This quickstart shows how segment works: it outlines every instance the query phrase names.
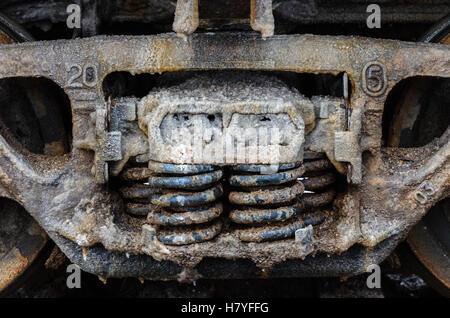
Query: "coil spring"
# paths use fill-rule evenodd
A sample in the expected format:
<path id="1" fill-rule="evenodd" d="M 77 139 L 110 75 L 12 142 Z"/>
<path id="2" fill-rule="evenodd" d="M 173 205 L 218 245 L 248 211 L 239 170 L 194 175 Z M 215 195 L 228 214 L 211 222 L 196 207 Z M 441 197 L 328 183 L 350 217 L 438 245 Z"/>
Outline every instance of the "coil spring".
<path id="1" fill-rule="evenodd" d="M 202 242 L 212 239 L 221 231 L 222 223 L 219 217 L 223 211 L 222 203 L 216 201 L 223 195 L 223 188 L 220 182 L 224 172 L 211 165 L 178 165 L 161 163 L 150 161 L 147 168 L 140 168 L 136 167 L 125 169 L 121 175 L 121 179 L 131 183 L 131 185 L 120 188 L 120 193 L 126 201 L 126 211 L 130 214 L 137 216 L 147 216 L 148 222 L 158 226 L 158 240 L 169 245 L 182 245 Z"/>
<path id="2" fill-rule="evenodd" d="M 336 194 L 335 184 L 337 179 L 337 173 L 331 162 L 327 159 L 317 159 L 315 160 L 305 160 L 304 164 L 305 170 L 305 174 L 300 178 L 305 188 L 305 192 L 302 198 L 302 201 L 307 211 L 329 205 L 333 201 Z"/>
<path id="3" fill-rule="evenodd" d="M 317 225 L 325 220 L 325 212 L 320 210 L 308 215 L 301 213 L 331 203 L 335 195 L 335 190 L 331 187 L 335 181 L 335 173 L 322 171 L 332 169 L 331 161 L 324 159 L 319 159 L 296 164 L 286 164 L 280 165 L 276 173 L 264 175 L 260 173 L 268 166 L 256 165 L 243 165 L 232 167 L 233 174 L 229 177 L 229 184 L 236 190 L 229 193 L 229 202 L 237 207 L 230 211 L 230 220 L 239 225 L 236 231 L 240 239 L 247 242 L 259 242 L 285 239 L 295 235 L 295 231 L 308 225 Z"/>

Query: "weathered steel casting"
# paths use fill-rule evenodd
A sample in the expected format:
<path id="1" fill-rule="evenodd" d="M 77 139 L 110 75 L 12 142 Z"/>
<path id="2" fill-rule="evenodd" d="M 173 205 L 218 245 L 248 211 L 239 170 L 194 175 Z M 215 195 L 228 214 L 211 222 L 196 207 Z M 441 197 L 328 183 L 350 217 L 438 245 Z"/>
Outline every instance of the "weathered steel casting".
<path id="1" fill-rule="evenodd" d="M 428 100 L 427 93 L 432 90 L 433 84 L 432 79 L 426 78 L 410 83 L 402 93 L 402 98 L 397 106 L 399 110 L 395 114 L 393 119 L 390 133 L 388 137 L 388 145 L 395 147 L 410 147 L 417 144 L 422 144 L 424 140 L 430 140 L 430 133 L 434 134 L 438 127 L 449 123 L 445 114 L 435 113 L 432 109 L 428 109 L 426 105 L 430 105 L 434 102 Z M 407 240 L 412 250 L 421 262 L 439 283 L 436 287 L 446 295 L 450 292 L 450 262 L 448 242 L 450 202 L 447 198 L 431 208 L 427 215 L 414 226 L 409 233 Z M 420 42 L 437 42 L 450 45 L 450 15 L 447 15 L 421 37 Z M 432 114 L 431 119 L 422 119 L 420 115 L 423 109 Z M 419 195 L 420 200 L 426 200 L 426 198 Z M 427 125 L 420 124 L 423 120 Z"/>
<path id="2" fill-rule="evenodd" d="M 184 269 L 196 268 L 208 276 L 203 259 L 250 259 L 258 266 L 283 273 L 283 265 L 315 253 L 354 255 L 362 262 L 341 270 L 340 275 L 360 272 L 370 263 L 380 261 L 386 254 L 375 254 L 378 249 L 389 251 L 426 212 L 431 206 L 449 195 L 450 147 L 450 130 L 427 146 L 404 149 L 381 147 L 381 123 L 386 97 L 393 87 L 403 79 L 414 76 L 450 77 L 450 49 L 447 45 L 403 42 L 354 37 L 305 35 L 277 36 L 262 39 L 260 35 L 240 33 L 194 34 L 183 39 L 171 34 L 131 37 L 103 37 L 5 45 L 0 47 L 0 78 L 23 77 L 44 77 L 53 81 L 65 91 L 72 103 L 73 145 L 71 154 L 50 157 L 30 153 L 0 137 L 0 195 L 15 199 L 32 215 L 66 254 L 85 269 L 103 276 L 140 276 L 148 278 L 175 277 Z M 347 103 L 340 98 L 314 98 L 305 100 L 314 112 L 309 130 L 307 116 L 301 115 L 305 125 L 305 160 L 307 152 L 325 154 L 328 160 L 306 161 L 303 166 L 312 173 L 316 169 L 331 169 L 330 161 L 339 173 L 346 175 L 349 183 L 345 192 L 337 194 L 330 208 L 294 217 L 285 232 L 271 232 L 272 237 L 285 238 L 295 233 L 296 238 L 257 243 L 241 242 L 238 233 L 221 228 L 221 216 L 208 223 L 210 231 L 202 232 L 207 241 L 199 240 L 194 227 L 180 239 L 201 242 L 183 246 L 173 245 L 173 226 L 158 239 L 157 223 L 172 223 L 163 212 L 151 214 L 150 219 L 132 217 L 126 213 L 122 197 L 107 184 L 110 176 L 118 175 L 130 158 L 148 154 L 148 130 L 142 130 L 141 100 L 130 99 L 122 102 L 123 111 L 120 123 L 126 130 L 114 126 L 110 102 L 106 101 L 102 91 L 102 82 L 111 72 L 126 71 L 132 74 L 173 72 L 182 70 L 235 70 L 288 71 L 302 73 L 338 74 L 345 73 L 351 84 L 351 94 Z M 207 170 L 184 173 L 195 167 L 172 161 L 178 165 L 168 166 L 158 163 L 125 171 L 122 177 L 127 180 L 149 178 L 156 186 L 170 188 L 169 192 L 155 193 L 154 189 L 133 187 L 122 190 L 122 195 L 134 199 L 150 196 L 152 204 L 168 207 L 176 207 L 169 202 L 178 202 L 176 181 L 188 187 L 202 185 L 203 178 L 214 183 L 220 173 Z M 309 189 L 324 188 L 334 182 L 335 174 L 311 174 L 302 182 Z M 306 206 L 332 202 L 335 193 L 324 191 L 321 198 L 311 197 Z M 206 197 L 217 198 L 223 187 L 220 183 L 204 191 Z M 158 179 L 153 172 L 166 175 L 178 171 L 175 179 Z M 206 213 L 219 214 L 220 207 L 212 206 Z M 315 262 L 308 260 L 297 267 L 307 272 L 306 265 Z M 371 251 L 365 253 L 360 251 L 361 245 Z M 136 262 L 134 268 L 126 262 Z M 316 269 L 324 274 L 326 269 Z"/>
<path id="3" fill-rule="evenodd" d="M 0 187 L 0 291 L 4 290 L 20 277 L 25 271 L 35 260 L 45 245 L 48 239 L 44 230 L 40 228 L 36 221 L 31 218 L 21 206 L 11 200 L 5 199 L 10 197 L 2 190 L 3 184 Z M 31 36 L 19 26 L 4 16 L 0 14 L 0 44 L 2 45 L 14 43 L 16 41 L 28 41 L 32 40 Z M 32 106 L 45 108 L 52 105 L 47 105 L 40 103 L 38 98 L 38 102 Z M 1 127 L 5 124 L 1 122 Z"/>
<path id="4" fill-rule="evenodd" d="M 198 27 L 200 23 L 199 16 L 199 0 L 178 0 L 176 5 L 175 16 L 173 26 L 173 31 L 180 35 L 192 34 Z M 274 19 L 272 11 L 272 0 L 246 0 L 251 2 L 249 16 L 250 14 L 250 24 L 253 30 L 261 32 L 262 37 L 268 37 L 274 35 Z"/>

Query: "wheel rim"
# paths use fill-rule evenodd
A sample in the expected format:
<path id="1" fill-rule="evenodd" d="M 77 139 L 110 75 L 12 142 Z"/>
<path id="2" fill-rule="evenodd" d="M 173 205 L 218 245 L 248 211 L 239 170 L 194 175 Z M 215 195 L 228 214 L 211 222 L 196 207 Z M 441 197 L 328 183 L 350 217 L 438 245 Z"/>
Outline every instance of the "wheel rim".
<path id="1" fill-rule="evenodd" d="M 47 235 L 19 204 L 9 199 L 2 198 L 0 201 L 0 291 L 4 290 L 20 277 L 25 271 L 35 260 L 47 242 Z"/>

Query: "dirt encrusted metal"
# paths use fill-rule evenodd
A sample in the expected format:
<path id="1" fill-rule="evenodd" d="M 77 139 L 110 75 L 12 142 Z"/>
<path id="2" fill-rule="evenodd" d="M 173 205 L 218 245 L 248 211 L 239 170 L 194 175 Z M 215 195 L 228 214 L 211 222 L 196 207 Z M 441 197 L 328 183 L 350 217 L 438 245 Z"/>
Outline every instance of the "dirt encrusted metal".
<path id="1" fill-rule="evenodd" d="M 347 274 L 362 271 L 367 261 L 378 261 L 386 254 L 373 252 L 383 248 L 388 252 L 433 205 L 450 194 L 450 130 L 426 146 L 415 148 L 382 148 L 382 117 L 387 96 L 394 86 L 403 79 L 414 76 L 450 77 L 450 49 L 447 45 L 415 43 L 354 37 L 305 35 L 275 36 L 264 39 L 255 34 L 228 33 L 223 34 L 193 34 L 181 39 L 175 35 L 103 37 L 5 45 L 0 47 L 0 78 L 23 77 L 45 77 L 59 85 L 70 99 L 72 111 L 73 141 L 71 154 L 57 156 L 34 154 L 0 136 L 0 194 L 20 203 L 70 258 L 87 270 L 105 277 L 144 276 L 149 279 L 209 275 L 204 263 L 208 259 L 240 260 L 235 264 L 251 261 L 250 265 L 282 273 L 283 264 L 306 259 L 296 265 L 306 273 L 306 266 L 313 266 L 312 255 L 325 264 L 329 253 L 335 256 L 357 254 L 356 258 L 362 262 L 348 268 Z M 309 174 L 302 184 L 305 188 L 322 187 L 333 182 L 336 175 L 314 175 L 313 171 L 323 165 L 346 176 L 345 190 L 309 200 L 311 205 L 334 198 L 333 203 L 313 216 L 309 210 L 288 221 L 301 226 L 296 238 L 258 242 L 239 239 L 246 230 L 228 231 L 230 220 L 220 215 L 222 231 L 211 239 L 187 245 L 170 245 L 158 239 L 159 227 L 145 218 L 137 218 L 125 213 L 125 203 L 119 191 L 109 186 L 113 176 L 118 175 L 131 159 L 145 163 L 152 173 L 141 169 L 137 174 L 146 178 L 154 176 L 155 169 L 162 169 L 158 164 L 148 165 L 148 138 L 153 129 L 142 129 L 141 113 L 150 113 L 142 99 L 127 98 L 111 102 L 103 96 L 102 81 L 111 72 L 126 71 L 132 74 L 180 71 L 214 70 L 219 73 L 226 70 L 289 71 L 300 73 L 346 74 L 352 87 L 348 100 L 326 96 L 305 99 L 305 106 L 296 107 L 293 113 L 299 113 L 303 122 L 314 129 L 305 129 L 304 162 L 306 172 L 309 158 L 308 153 L 322 153 L 329 159 L 317 158 L 309 166 Z M 252 165 L 230 182 L 252 183 Z M 113 105 L 122 107 L 116 118 L 111 117 Z M 289 179 L 291 168 L 276 180 Z M 241 220 L 236 211 L 231 217 Z M 370 251 L 366 253 L 359 250 L 361 246 Z"/>

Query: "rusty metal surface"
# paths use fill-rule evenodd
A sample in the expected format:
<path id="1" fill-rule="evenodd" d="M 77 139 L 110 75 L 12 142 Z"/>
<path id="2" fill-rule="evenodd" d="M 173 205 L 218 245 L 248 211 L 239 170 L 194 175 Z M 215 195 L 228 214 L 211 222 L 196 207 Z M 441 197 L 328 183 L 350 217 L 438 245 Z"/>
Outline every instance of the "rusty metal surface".
<path id="1" fill-rule="evenodd" d="M 27 213 L 21 206 L 14 202 L 7 199 L 8 195 L 0 191 L 0 291 L 4 290 L 20 277 L 25 271 L 35 260 L 47 241 L 47 236 L 44 230 Z M 32 39 L 27 33 L 13 22 L 0 14 L 0 22 L 2 30 L 0 30 L 0 44 L 10 44 L 16 41 L 26 41 Z M 9 30 L 8 34 L 3 31 L 5 28 Z M 19 118 L 22 116 L 14 114 Z"/>
<path id="2" fill-rule="evenodd" d="M 304 164 L 305 171 L 308 172 L 314 172 L 323 170 L 330 169 L 333 167 L 330 161 L 325 159 L 320 159 L 318 160 L 306 161 Z"/>
<path id="3" fill-rule="evenodd" d="M 294 185 L 287 187 L 274 187 L 269 189 L 250 191 L 252 192 L 231 192 L 229 196 L 229 200 L 232 204 L 243 205 L 257 205 L 280 204 L 286 202 L 291 202 L 297 197 L 302 194 L 304 190 L 304 186 L 300 183 L 295 183 Z"/>
<path id="4" fill-rule="evenodd" d="M 276 185 L 285 183 L 293 181 L 302 176 L 304 172 L 305 168 L 302 166 L 297 168 L 290 170 L 280 172 L 267 175 L 234 175 L 230 176 L 229 181 L 230 185 L 235 186 L 241 186 L 248 187 L 255 186 L 272 185 Z"/>
<path id="5" fill-rule="evenodd" d="M 153 176 L 149 177 L 147 183 L 152 187 L 159 188 L 157 187 L 168 188 L 173 188 L 184 189 L 204 187 L 205 186 L 218 181 L 223 177 L 223 173 L 221 170 L 201 174 L 186 176 Z"/>
<path id="6" fill-rule="evenodd" d="M 311 194 L 305 193 L 303 196 L 302 200 L 306 208 L 311 208 L 323 206 L 328 204 L 332 202 L 335 197 L 336 193 L 335 189 L 330 189 L 326 191 L 316 194 Z"/>
<path id="7" fill-rule="evenodd" d="M 303 210 L 303 204 L 297 203 L 291 206 L 278 208 L 266 209 L 254 209 L 250 208 L 239 210 L 231 210 L 229 216 L 230 220 L 236 223 L 243 224 L 254 224 L 288 220 L 289 219 L 298 214 Z"/>
<path id="8" fill-rule="evenodd" d="M 310 190 L 315 190 L 323 188 L 332 184 L 335 182 L 336 178 L 334 173 L 329 172 L 329 173 L 324 174 L 319 176 L 313 176 L 305 178 L 302 182 L 305 187 L 305 189 Z"/>
<path id="9" fill-rule="evenodd" d="M 448 125 L 448 120 L 442 112 L 434 111 L 429 107 L 433 102 L 428 92 L 435 90 L 445 90 L 445 86 L 438 85 L 428 78 L 423 79 L 415 79 L 407 85 L 403 91 L 395 113 L 392 119 L 392 123 L 387 142 L 392 147 L 409 147 L 421 144 L 438 134 L 441 125 Z M 412 250 L 420 261 L 439 283 L 438 288 L 446 289 L 446 295 L 450 289 L 450 265 L 448 239 L 448 216 L 450 209 L 449 198 L 439 202 L 428 211 L 424 218 L 419 221 L 409 232 L 407 240 Z M 450 45 L 450 15 L 448 15 L 423 35 L 420 40 L 424 42 L 437 42 Z M 425 108 L 433 117 L 421 116 Z M 426 124 L 420 124 L 423 120 Z M 422 136 L 428 134 L 432 136 Z"/>
<path id="10" fill-rule="evenodd" d="M 394 114 L 388 137 L 388 144 L 393 147 L 400 146 L 409 146 L 413 144 L 411 133 L 418 118 L 421 107 L 421 100 L 423 97 L 425 90 L 430 89 L 433 84 L 430 79 L 417 79 L 411 83 L 408 83 L 408 87 L 405 88 L 398 105 L 396 105 L 397 110 Z M 427 32 L 421 37 L 420 41 L 428 43 L 440 43 L 450 45 L 450 15 L 447 15 Z"/>
<path id="11" fill-rule="evenodd" d="M 44 230 L 16 203 L 6 200 L 2 198 L 0 204 L 1 215 L 0 218 L 0 291 L 2 291 L 21 276 L 37 257 L 47 241 L 47 236 Z"/>
<path id="12" fill-rule="evenodd" d="M 135 216 L 145 216 L 148 223 L 157 228 L 158 232 L 151 235 L 153 237 L 157 236 L 159 241 L 169 245 L 184 245 L 202 242 L 213 238 L 221 231 L 222 223 L 218 218 L 224 212 L 222 203 L 216 201 L 223 195 L 223 186 L 219 183 L 223 176 L 223 171 L 211 166 L 203 166 L 163 164 L 150 161 L 147 168 L 126 168 L 121 179 L 135 182 L 127 187 L 123 187 L 119 190 L 126 204 L 126 212 Z M 196 229 L 186 227 L 193 224 L 197 225 Z M 207 224 L 214 221 L 214 224 Z"/>
<path id="13" fill-rule="evenodd" d="M 180 213 L 161 211 L 163 212 L 152 212 L 148 215 L 147 220 L 152 224 L 162 225 L 169 226 L 198 224 L 210 222 L 220 216 L 223 211 L 222 203 L 217 203 L 209 208 L 201 209 L 194 209 L 193 211 L 189 211 Z"/>
<path id="14" fill-rule="evenodd" d="M 279 172 L 267 173 L 262 175 L 248 174 L 255 170 L 253 166 L 246 166 L 250 172 L 246 171 L 244 167 L 240 167 L 240 174 L 232 174 L 229 178 L 229 183 L 232 188 L 229 194 L 229 202 L 234 205 L 229 217 L 232 222 L 246 226 L 239 226 L 234 232 L 242 242 L 259 242 L 280 240 L 293 237 L 297 231 L 307 225 L 303 220 L 299 220 L 298 215 L 303 211 L 303 204 L 301 199 L 304 189 L 303 183 L 299 181 L 305 170 L 302 164 L 298 163 L 290 170 L 278 169 Z M 314 225 L 318 224 L 320 222 L 315 222 Z"/>
<path id="15" fill-rule="evenodd" d="M 325 216 L 320 214 L 315 213 L 313 216 L 305 217 L 307 216 L 296 216 L 293 218 L 277 225 L 273 225 L 268 227 L 245 229 L 236 230 L 236 233 L 240 240 L 244 242 L 256 242 L 260 243 L 262 242 L 280 240 L 285 239 L 291 237 L 295 234 L 297 230 L 304 228 L 309 225 L 317 225 L 321 223 L 325 220 Z"/>
<path id="16" fill-rule="evenodd" d="M 253 30 L 261 32 L 262 37 L 268 37 L 273 35 L 275 27 L 272 6 L 272 0 L 251 0 L 250 24 Z"/>
<path id="17" fill-rule="evenodd" d="M 201 165 L 210 164 L 221 165 L 274 163 L 287 163 L 301 161 L 303 156 L 302 147 L 304 140 L 303 136 L 313 128 L 315 122 L 314 103 L 273 76 L 240 72 L 213 72 L 204 74 L 198 74 L 177 85 L 166 88 L 155 89 L 137 103 L 137 115 L 140 129 L 148 136 L 149 154 L 151 160 L 165 163 L 184 164 L 188 163 Z M 242 144 L 242 151 L 236 152 L 234 144 Z M 266 140 L 263 147 L 256 142 Z M 199 136 L 203 137 L 200 143 Z"/>
<path id="18" fill-rule="evenodd" d="M 173 25 L 173 29 L 176 33 L 181 34 L 190 34 L 194 32 L 197 28 L 199 24 L 198 0 L 178 0 L 176 5 L 175 16 Z"/>
<path id="19" fill-rule="evenodd" d="M 439 282 L 448 289 L 450 289 L 450 266 L 449 268 L 450 259 L 448 253 L 448 245 L 445 238 L 448 234 L 448 224 L 449 202 L 448 199 L 438 206 L 431 209 L 428 213 L 425 218 L 420 221 L 410 232 L 408 236 L 407 241 L 413 251 L 417 256 L 422 264 L 426 267 Z"/>
<path id="20" fill-rule="evenodd" d="M 163 243 L 169 245 L 183 245 L 196 243 L 200 243 L 211 240 L 219 234 L 221 230 L 222 226 L 222 221 L 218 220 L 211 225 L 207 227 L 189 228 L 188 230 L 178 231 L 176 227 L 174 230 L 172 229 L 169 231 L 161 230 L 158 234 L 158 240 Z"/>
<path id="21" fill-rule="evenodd" d="M 412 76 L 431 76 L 450 77 L 450 49 L 446 45 L 413 43 L 353 37 L 339 37 L 306 35 L 296 36 L 276 36 L 262 40 L 259 36 L 244 34 L 194 34 L 182 40 L 170 34 L 144 37 L 99 37 L 81 40 L 46 42 L 0 46 L 0 78 L 20 76 L 41 76 L 49 78 L 64 89 L 71 101 L 73 121 L 73 149 L 70 155 L 51 157 L 30 154 L 7 143 L 4 138 L 0 137 L 0 182 L 11 197 L 20 202 L 58 243 L 63 237 L 87 249 L 85 262 L 73 253 L 69 256 L 90 270 L 95 270 L 88 263 L 94 245 L 101 243 L 106 250 L 132 254 L 146 254 L 157 260 L 174 262 L 186 268 L 193 268 L 205 258 L 248 258 L 261 267 L 269 268 L 287 260 L 303 258 L 312 252 L 299 249 L 295 240 L 249 244 L 243 243 L 232 233 L 221 233 L 211 241 L 194 244 L 192 248 L 162 245 L 147 236 L 151 231 L 144 220 L 133 227 L 115 223 L 114 216 L 120 214 L 123 203 L 119 196 L 104 185 L 108 172 L 105 158 L 102 151 L 106 138 L 106 105 L 100 84 L 107 74 L 116 71 L 128 71 L 133 74 L 165 72 L 179 70 L 223 70 L 227 69 L 306 72 L 339 74 L 346 71 L 352 87 L 349 105 L 351 112 L 347 132 L 355 142 L 340 150 L 352 152 L 346 157 L 353 160 L 359 154 L 363 169 L 355 165 L 346 170 L 352 183 L 346 192 L 337 196 L 323 223 L 315 227 L 314 253 L 342 253 L 355 244 L 372 247 L 393 236 L 407 232 L 426 212 L 434 203 L 449 195 L 449 131 L 429 145 L 414 149 L 393 149 L 381 147 L 381 123 L 385 99 L 392 87 L 402 79 Z M 111 269 L 103 276 L 113 276 L 118 274 Z M 166 197 L 151 203 L 168 202 Z M 351 178 L 359 171 L 361 178 Z"/>
<path id="22" fill-rule="evenodd" d="M 359 245 L 355 245 L 341 254 L 333 254 L 319 253 L 307 256 L 303 259 L 286 260 L 270 268 L 261 269 L 252 262 L 244 259 L 204 259 L 194 269 L 197 278 L 212 279 L 228 279 L 284 277 L 305 277 L 318 276 L 323 277 L 352 275 L 352 274 L 365 272 L 368 265 L 380 263 L 396 246 L 401 238 L 394 236 L 382 242 L 378 248 L 365 248 Z M 165 280 L 169 279 L 185 281 L 187 273 L 183 267 L 169 261 L 163 261 L 159 262 L 147 255 L 130 255 L 126 257 L 123 253 L 107 251 L 99 246 L 95 246 L 89 249 L 87 260 L 82 258 L 81 248 L 72 242 L 61 237 L 56 237 L 57 242 L 73 263 L 80 264 L 84 270 L 93 273 L 109 274 L 109 276 L 123 278 L 133 276 L 154 280 Z"/>

